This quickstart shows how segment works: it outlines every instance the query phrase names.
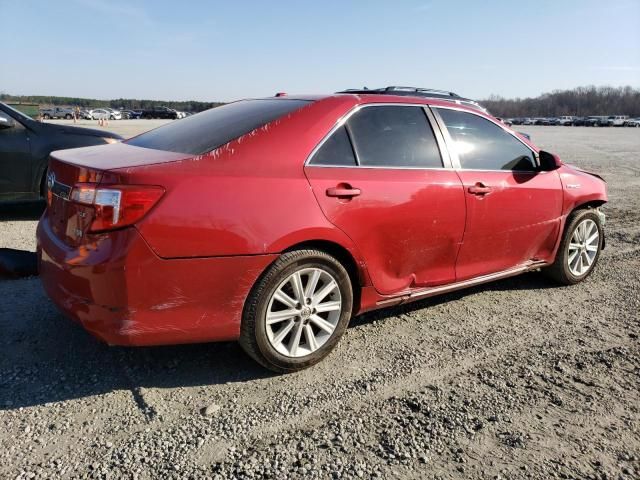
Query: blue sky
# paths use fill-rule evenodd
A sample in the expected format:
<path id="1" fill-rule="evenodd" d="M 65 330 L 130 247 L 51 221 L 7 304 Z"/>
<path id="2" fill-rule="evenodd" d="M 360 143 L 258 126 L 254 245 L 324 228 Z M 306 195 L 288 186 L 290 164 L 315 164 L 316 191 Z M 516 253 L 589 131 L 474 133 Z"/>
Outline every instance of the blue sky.
<path id="1" fill-rule="evenodd" d="M 640 88 L 640 0 L 506 0 L 286 1 L 252 1 L 20 0 L 0 0 L 3 45 L 0 67 L 0 92 L 102 98 L 145 98 L 175 100 L 222 100 L 272 95 L 276 92 L 323 93 L 351 87 L 397 85 L 410 85 L 446 89 L 477 99 L 496 94 L 508 97 L 537 95 L 543 92 L 583 85 L 631 85 Z"/>

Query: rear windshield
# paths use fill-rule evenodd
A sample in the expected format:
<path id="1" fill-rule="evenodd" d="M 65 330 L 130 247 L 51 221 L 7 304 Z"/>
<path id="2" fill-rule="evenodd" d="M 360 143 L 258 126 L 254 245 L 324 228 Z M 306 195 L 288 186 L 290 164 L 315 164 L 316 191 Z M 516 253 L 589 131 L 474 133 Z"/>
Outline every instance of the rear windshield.
<path id="1" fill-rule="evenodd" d="M 132 145 L 147 148 L 196 155 L 203 154 L 229 142 L 249 132 L 300 108 L 310 102 L 305 100 L 275 99 L 262 99 L 258 100 L 244 100 L 217 107 L 183 119 L 174 121 L 168 124 L 135 137 L 125 143 Z"/>

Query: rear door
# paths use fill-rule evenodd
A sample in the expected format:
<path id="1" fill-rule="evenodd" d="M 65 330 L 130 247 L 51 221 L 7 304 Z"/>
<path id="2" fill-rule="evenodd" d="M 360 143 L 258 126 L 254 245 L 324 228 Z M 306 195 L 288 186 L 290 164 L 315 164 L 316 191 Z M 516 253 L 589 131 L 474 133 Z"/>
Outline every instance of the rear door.
<path id="1" fill-rule="evenodd" d="M 15 121 L 14 125 L 10 127 L 0 129 L 0 199 L 16 199 L 16 200 L 33 196 L 31 176 L 32 168 L 31 149 L 29 135 L 29 130 L 19 122 Z M 13 120 L 14 119 L 0 110 L 0 114 Z"/>
<path id="2" fill-rule="evenodd" d="M 440 122 L 454 164 L 464 187 L 467 210 L 466 226 L 462 246 L 457 260 L 456 273 L 458 281 L 503 270 L 535 260 L 550 260 L 560 227 L 563 195 L 558 172 L 542 172 L 538 170 L 534 152 L 513 134 L 483 116 L 453 108 L 436 108 L 434 113 Z"/>
<path id="3" fill-rule="evenodd" d="M 347 121 L 336 126 L 310 157 L 305 170 L 317 200 L 328 219 L 347 234 L 356 244 L 363 255 L 374 286 L 381 294 L 392 294 L 416 288 L 449 283 L 455 280 L 455 262 L 464 229 L 465 207 L 462 186 L 446 155 L 441 154 L 442 137 L 438 130 L 431 127 L 431 113 L 418 105 L 364 105 L 352 112 Z"/>

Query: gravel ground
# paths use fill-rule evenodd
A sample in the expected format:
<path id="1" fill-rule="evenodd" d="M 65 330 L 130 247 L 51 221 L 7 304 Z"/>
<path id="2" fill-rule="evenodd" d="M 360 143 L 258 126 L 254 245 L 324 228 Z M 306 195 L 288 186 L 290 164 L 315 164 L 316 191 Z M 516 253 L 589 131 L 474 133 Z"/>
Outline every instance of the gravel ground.
<path id="1" fill-rule="evenodd" d="M 548 127 L 523 127 L 539 145 L 560 154 L 565 161 L 601 172 L 609 183 L 607 246 L 593 275 L 579 286 L 557 288 L 535 273 L 356 318 L 333 354 L 316 367 L 294 374 L 276 377 L 252 363 L 235 343 L 132 349 L 106 347 L 57 313 L 44 295 L 37 278 L 0 282 L 0 315 L 0 478 L 448 478 L 640 478 L 640 350 L 638 341 L 640 296 L 640 130 Z M 33 248 L 33 221 L 9 221 L 10 215 L 0 225 L 0 247 Z"/>

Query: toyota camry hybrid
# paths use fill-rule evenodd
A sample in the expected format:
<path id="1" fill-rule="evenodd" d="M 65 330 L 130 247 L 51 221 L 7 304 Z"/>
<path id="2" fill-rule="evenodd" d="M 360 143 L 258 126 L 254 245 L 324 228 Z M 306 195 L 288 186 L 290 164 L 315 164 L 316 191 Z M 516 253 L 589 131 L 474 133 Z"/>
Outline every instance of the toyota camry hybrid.
<path id="1" fill-rule="evenodd" d="M 121 143 L 52 152 L 47 177 L 47 206 L 37 230 L 40 275 L 48 295 L 63 312 L 101 340 L 113 345 L 152 345 L 237 340 L 251 357 L 272 370 L 286 372 L 308 367 L 325 357 L 336 345 L 353 315 L 540 269 L 555 281 L 568 286 L 584 280 L 592 271 L 604 246 L 604 215 L 599 208 L 607 201 L 606 184 L 599 176 L 562 163 L 556 155 L 541 150 L 473 103 L 456 96 L 422 89 L 411 91 L 385 89 L 344 92 L 325 96 L 289 96 L 237 101 L 166 125 Z"/>

